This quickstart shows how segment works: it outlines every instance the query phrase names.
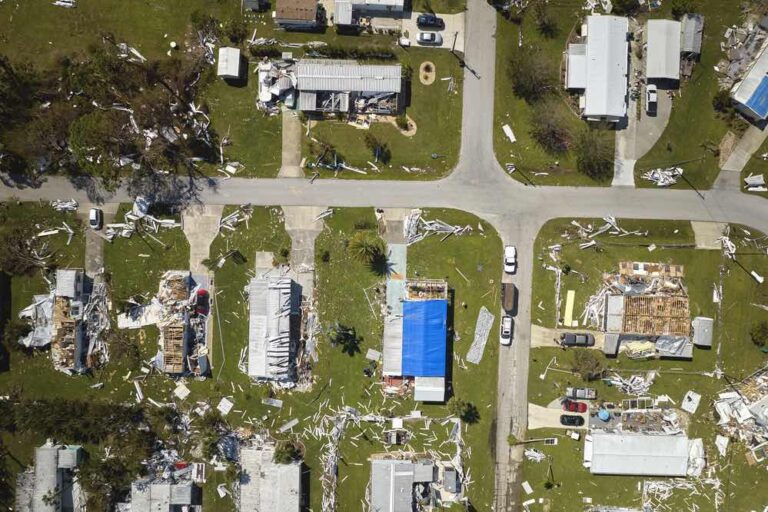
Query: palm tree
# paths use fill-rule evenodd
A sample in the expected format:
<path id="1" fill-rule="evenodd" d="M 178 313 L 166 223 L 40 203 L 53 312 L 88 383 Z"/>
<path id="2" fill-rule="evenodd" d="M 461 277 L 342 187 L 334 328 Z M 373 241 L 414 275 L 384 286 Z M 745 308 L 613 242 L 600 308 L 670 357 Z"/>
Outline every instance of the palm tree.
<path id="1" fill-rule="evenodd" d="M 353 258 L 363 264 L 370 264 L 383 253 L 384 249 L 381 239 L 372 235 L 367 232 L 361 231 L 354 234 L 348 245 L 348 251 Z"/>

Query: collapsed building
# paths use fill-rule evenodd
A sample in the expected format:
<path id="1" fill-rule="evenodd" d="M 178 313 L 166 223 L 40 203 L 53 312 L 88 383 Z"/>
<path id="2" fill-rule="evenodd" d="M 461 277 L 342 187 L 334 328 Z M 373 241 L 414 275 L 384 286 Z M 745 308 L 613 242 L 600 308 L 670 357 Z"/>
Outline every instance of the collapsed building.
<path id="1" fill-rule="evenodd" d="M 85 510 L 85 498 L 77 481 L 76 470 L 82 461 L 83 451 L 81 447 L 76 445 L 56 445 L 50 440 L 42 446 L 35 448 L 35 462 L 33 467 L 17 476 L 16 485 L 15 510 L 19 512 L 57 512 Z"/>
<path id="2" fill-rule="evenodd" d="M 297 379 L 296 365 L 299 333 L 301 294 L 297 283 L 288 277 L 258 277 L 251 280 L 247 288 L 249 309 L 249 330 L 247 352 L 247 361 L 242 361 L 241 368 L 253 381 L 272 382 L 284 387 L 293 387 Z"/>
<path id="3" fill-rule="evenodd" d="M 259 107 L 266 110 L 272 109 L 277 101 L 284 101 L 287 105 L 303 112 L 388 115 L 397 114 L 401 108 L 399 100 L 402 89 L 402 68 L 400 64 L 379 65 L 361 64 L 353 60 L 317 59 L 302 59 L 295 62 L 290 61 L 272 62 L 266 60 L 259 64 L 257 71 L 259 78 Z"/>
<path id="4" fill-rule="evenodd" d="M 659 263 L 637 262 L 620 262 L 618 274 L 606 274 L 601 289 L 588 300 L 583 316 L 585 322 L 605 331 L 604 353 L 609 356 L 616 356 L 620 347 L 629 358 L 640 359 L 655 357 L 675 359 L 692 359 L 695 339 L 699 346 L 711 346 L 711 319 L 700 317 L 701 326 L 693 336 L 689 300 L 683 280 L 684 266 Z"/>
<path id="5" fill-rule="evenodd" d="M 173 376 L 190 375 L 204 377 L 210 375 L 210 367 L 208 355 L 208 344 L 210 313 L 210 299 L 206 276 L 193 276 L 189 271 L 167 271 L 161 278 L 158 293 L 148 305 L 137 305 L 118 317 L 118 328 L 136 329 L 149 325 L 157 325 L 160 332 L 158 341 L 159 349 L 152 361 L 153 366 L 165 373 Z"/>
<path id="6" fill-rule="evenodd" d="M 118 503 L 116 508 L 117 512 L 202 512 L 202 488 L 197 484 L 204 483 L 205 477 L 204 464 L 198 463 L 191 464 L 181 460 L 175 450 L 164 450 L 154 454 L 146 463 L 149 469 L 149 475 L 138 479 L 132 482 L 130 494 L 126 502 Z"/>
<path id="7" fill-rule="evenodd" d="M 768 367 L 764 367 L 740 382 L 733 384 L 726 390 L 718 394 L 714 407 L 718 420 L 717 424 L 721 434 L 726 438 L 725 444 L 727 448 L 727 439 L 737 440 L 743 443 L 748 449 L 747 456 L 751 463 L 764 463 L 768 458 Z"/>
<path id="8" fill-rule="evenodd" d="M 41 348 L 50 345 L 54 368 L 68 374 L 83 373 L 108 361 L 108 351 L 101 334 L 110 327 L 108 294 L 104 277 L 101 273 L 91 282 L 86 283 L 85 275 L 82 269 L 57 269 L 49 294 L 34 295 L 32 304 L 19 312 L 19 318 L 27 321 L 32 329 L 29 333 L 17 341 L 28 348 Z M 89 293 L 86 293 L 86 285 L 90 285 Z"/>
<path id="9" fill-rule="evenodd" d="M 415 400 L 429 402 L 444 402 L 446 393 L 446 361 L 450 356 L 447 352 L 448 286 L 446 281 L 422 279 L 406 281 L 388 281 L 387 298 L 387 313 L 384 324 L 383 349 L 383 375 L 387 389 L 396 389 L 405 384 L 413 383 Z"/>
<path id="10" fill-rule="evenodd" d="M 240 448 L 240 463 L 241 467 L 239 501 L 239 510 L 243 512 L 263 510 L 272 511 L 298 512 L 302 506 L 301 461 L 295 461 L 285 464 L 274 462 L 275 445 L 271 443 L 265 443 L 260 445 L 244 446 Z"/>
<path id="11" fill-rule="evenodd" d="M 429 507 L 458 502 L 462 493 L 462 489 L 459 471 L 449 462 L 436 462 L 426 454 L 417 456 L 412 454 L 378 454 L 370 459 L 371 467 L 369 511 L 407 512 L 430 509 Z"/>

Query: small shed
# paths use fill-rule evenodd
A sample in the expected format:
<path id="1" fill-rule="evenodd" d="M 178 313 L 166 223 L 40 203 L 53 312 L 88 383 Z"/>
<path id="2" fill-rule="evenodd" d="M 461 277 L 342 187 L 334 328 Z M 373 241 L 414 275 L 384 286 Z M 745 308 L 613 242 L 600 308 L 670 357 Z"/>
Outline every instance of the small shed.
<path id="1" fill-rule="evenodd" d="M 680 51 L 688 57 L 698 57 L 701 53 L 704 25 L 704 18 L 701 14 L 688 13 L 683 16 L 682 21 L 681 46 Z"/>
<path id="2" fill-rule="evenodd" d="M 647 26 L 646 79 L 651 80 L 657 79 L 679 81 L 680 74 L 681 23 L 676 20 L 649 20 Z"/>
<path id="3" fill-rule="evenodd" d="M 693 334 L 693 344 L 699 347 L 711 347 L 713 340 L 713 329 L 714 321 L 712 318 L 704 317 L 695 317 L 692 322 Z"/>
<path id="4" fill-rule="evenodd" d="M 217 75 L 225 79 L 231 79 L 235 80 L 240 78 L 241 74 L 240 73 L 240 49 L 229 47 L 221 47 L 219 50 Z"/>
<path id="5" fill-rule="evenodd" d="M 617 356 L 620 343 L 620 335 L 617 333 L 606 333 L 604 337 L 603 353 L 608 357 L 615 357 Z"/>

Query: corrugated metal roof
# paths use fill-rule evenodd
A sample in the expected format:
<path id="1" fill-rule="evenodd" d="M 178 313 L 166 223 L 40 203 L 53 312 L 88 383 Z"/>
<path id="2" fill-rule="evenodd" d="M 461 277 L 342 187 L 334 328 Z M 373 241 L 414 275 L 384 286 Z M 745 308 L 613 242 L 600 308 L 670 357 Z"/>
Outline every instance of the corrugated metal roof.
<path id="1" fill-rule="evenodd" d="M 348 0 L 336 0 L 335 3 L 334 21 L 336 24 L 347 25 L 352 24 L 352 2 Z"/>
<path id="2" fill-rule="evenodd" d="M 290 378 L 288 359 L 292 354 L 291 323 L 290 316 L 297 313 L 297 305 L 294 295 L 294 288 L 291 278 L 253 278 L 249 284 L 249 330 L 248 375 L 253 378 L 282 380 Z"/>
<path id="3" fill-rule="evenodd" d="M 383 345 L 383 374 L 387 376 L 402 376 L 403 319 L 403 302 L 406 296 L 407 245 L 403 244 L 389 244 L 388 262 L 391 270 L 386 279 L 386 303 L 388 312 L 384 322 Z"/>
<path id="4" fill-rule="evenodd" d="M 301 488 L 301 464 L 297 462 L 290 464 L 277 464 L 273 462 L 274 452 L 274 447 L 243 447 L 240 452 L 240 462 L 243 470 L 240 481 L 240 511 L 298 511 L 300 506 Z"/>
<path id="5" fill-rule="evenodd" d="M 402 77 L 401 65 L 363 65 L 351 60 L 301 59 L 296 66 L 297 88 L 301 91 L 335 91 L 381 93 L 391 92 L 400 93 L 402 85 Z"/>
<path id="6" fill-rule="evenodd" d="M 702 41 L 703 35 L 704 17 L 698 14 L 688 13 L 683 17 L 682 22 L 681 47 L 681 52 L 699 55 L 701 52 Z"/>
<path id="7" fill-rule="evenodd" d="M 681 436 L 631 434 L 613 434 L 602 432 L 592 432 L 592 451 L 590 473 L 595 474 L 649 476 L 663 476 L 678 477 L 685 476 L 687 471 L 690 447 L 690 441 L 687 437 Z"/>
<path id="8" fill-rule="evenodd" d="M 441 402 L 445 401 L 445 377 L 419 377 L 415 377 L 414 400 L 428 402 Z"/>
<path id="9" fill-rule="evenodd" d="M 662 79 L 679 80 L 680 72 L 681 22 L 670 20 L 657 19 L 648 21 L 647 28 L 646 79 Z"/>
<path id="10" fill-rule="evenodd" d="M 57 269 L 56 274 L 56 290 L 55 295 L 58 297 L 77 298 L 81 289 L 79 285 L 81 280 L 80 275 L 81 270 L 71 269 Z"/>
<path id="11" fill-rule="evenodd" d="M 628 19 L 623 17 L 594 15 L 587 17 L 587 81 L 585 91 L 585 103 L 584 116 L 590 118 L 600 118 L 604 117 L 614 120 L 625 117 L 627 108 L 626 101 L 628 82 L 628 55 L 629 47 L 627 39 L 628 29 Z"/>
<path id="12" fill-rule="evenodd" d="M 371 465 L 371 512 L 411 512 L 413 508 L 413 501 L 414 467 L 410 461 L 392 460 L 372 460 Z"/>
<path id="13" fill-rule="evenodd" d="M 624 307 L 624 295 L 609 295 L 606 302 L 605 327 L 606 332 L 611 333 L 620 333 L 623 327 Z"/>
<path id="14" fill-rule="evenodd" d="M 53 495 L 56 491 L 57 487 L 61 487 L 62 480 L 60 471 L 58 469 L 58 455 L 59 447 L 49 445 L 45 445 L 35 448 L 35 465 L 34 469 L 35 477 L 32 510 L 36 512 L 55 512 L 56 510 L 51 501 L 44 499 L 48 496 Z"/>
<path id="15" fill-rule="evenodd" d="M 587 82 L 587 69 L 586 48 L 586 44 L 569 44 L 567 54 L 567 89 L 582 89 L 586 88 Z"/>
<path id="16" fill-rule="evenodd" d="M 714 322 L 712 318 L 704 317 L 695 317 L 692 322 L 693 332 L 693 343 L 698 346 L 711 347 L 713 339 L 713 324 Z"/>
<path id="17" fill-rule="evenodd" d="M 240 49 L 228 47 L 219 47 L 217 74 L 218 76 L 228 78 L 238 78 L 240 75 Z"/>
<path id="18" fill-rule="evenodd" d="M 317 107 L 317 101 L 316 96 L 318 95 L 314 92 L 308 91 L 299 91 L 298 110 L 305 111 L 315 111 Z"/>

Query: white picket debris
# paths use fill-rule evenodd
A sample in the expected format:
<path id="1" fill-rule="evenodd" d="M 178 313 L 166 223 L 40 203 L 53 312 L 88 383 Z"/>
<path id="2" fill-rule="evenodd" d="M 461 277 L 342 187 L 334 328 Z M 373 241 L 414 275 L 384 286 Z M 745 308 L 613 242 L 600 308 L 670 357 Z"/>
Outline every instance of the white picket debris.
<path id="1" fill-rule="evenodd" d="M 50 202 L 50 206 L 57 211 L 76 211 L 79 206 L 78 202 L 74 198 L 69 200 L 54 200 Z"/>
<path id="2" fill-rule="evenodd" d="M 404 219 L 403 231 L 408 245 L 412 244 L 419 241 L 432 234 L 439 234 L 443 235 L 441 241 L 453 235 L 462 235 L 472 233 L 473 229 L 470 225 L 463 226 L 451 225 L 438 219 L 431 221 L 425 220 L 422 216 L 422 209 L 413 209 Z"/>

